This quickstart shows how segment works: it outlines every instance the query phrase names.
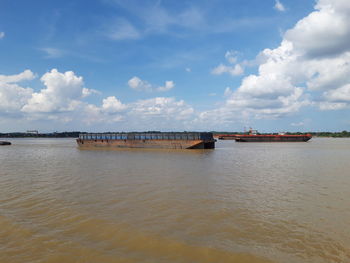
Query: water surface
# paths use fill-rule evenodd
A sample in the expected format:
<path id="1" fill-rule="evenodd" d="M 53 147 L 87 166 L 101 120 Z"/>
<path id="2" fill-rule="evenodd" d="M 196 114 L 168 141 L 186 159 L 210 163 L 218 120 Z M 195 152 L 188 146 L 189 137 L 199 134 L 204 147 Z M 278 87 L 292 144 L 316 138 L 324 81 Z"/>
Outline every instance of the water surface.
<path id="1" fill-rule="evenodd" d="M 218 141 L 216 150 L 156 150 L 152 149 L 80 150 L 73 139 L 12 139 L 13 146 L 0 147 L 0 262 L 215 262 L 350 262 L 350 139 L 313 139 L 307 143 L 236 143 L 232 141 Z"/>

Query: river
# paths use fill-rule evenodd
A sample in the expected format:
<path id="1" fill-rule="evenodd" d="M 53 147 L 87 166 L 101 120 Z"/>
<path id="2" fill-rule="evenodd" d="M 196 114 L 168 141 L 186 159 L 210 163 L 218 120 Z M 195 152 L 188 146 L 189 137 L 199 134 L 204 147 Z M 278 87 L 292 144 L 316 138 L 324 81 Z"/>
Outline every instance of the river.
<path id="1" fill-rule="evenodd" d="M 13 146 L 0 146 L 0 262 L 14 263 L 19 262 L 126 262 L 181 262 L 185 263 L 228 262 L 292 262 L 350 262 L 350 139 L 314 138 L 306 143 L 237 143 L 233 141 L 217 141 L 215 150 L 157 150 L 153 149 L 83 150 L 78 148 L 74 139 L 11 139 Z"/>

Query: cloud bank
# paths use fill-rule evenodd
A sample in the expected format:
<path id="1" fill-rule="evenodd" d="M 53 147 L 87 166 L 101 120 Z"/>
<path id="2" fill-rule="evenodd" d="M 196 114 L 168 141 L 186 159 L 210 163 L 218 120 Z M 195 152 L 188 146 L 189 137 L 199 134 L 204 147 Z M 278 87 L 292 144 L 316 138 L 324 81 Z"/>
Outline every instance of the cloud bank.
<path id="1" fill-rule="evenodd" d="M 56 69 L 52 69 L 40 78 L 44 88 L 36 92 L 31 88 L 25 88 L 20 86 L 20 82 L 32 80 L 36 77 L 31 70 L 26 70 L 19 74 L 15 75 L 0 75 L 0 117 L 5 118 L 13 118 L 25 120 L 48 120 L 65 123 L 66 122 L 77 122 L 84 125 L 95 125 L 101 123 L 105 124 L 124 123 L 123 127 L 137 129 L 143 126 L 146 127 L 153 123 L 154 127 L 162 126 L 163 129 L 181 127 L 183 123 L 191 119 L 194 113 L 194 109 L 183 101 L 172 97 L 157 97 L 149 99 L 139 100 L 125 104 L 114 96 L 110 96 L 103 99 L 99 105 L 90 104 L 85 101 L 86 96 L 95 94 L 100 92 L 95 90 L 86 88 L 84 84 L 83 77 L 77 75 L 72 71 L 60 72 Z M 137 78 L 133 78 L 129 85 L 144 89 L 148 84 Z M 164 86 L 155 89 L 161 91 L 166 91 L 173 88 L 175 84 L 171 81 L 166 81 Z"/>
<path id="2" fill-rule="evenodd" d="M 319 0 L 315 6 L 315 11 L 299 21 L 294 27 L 286 31 L 279 47 L 272 49 L 265 49 L 258 56 L 262 62 L 258 67 L 258 74 L 252 74 L 243 78 L 240 86 L 235 90 L 230 92 L 223 106 L 214 110 L 201 113 L 203 119 L 207 118 L 220 119 L 224 121 L 231 119 L 227 116 L 235 116 L 239 112 L 249 118 L 276 118 L 295 113 L 305 106 L 315 106 L 322 110 L 338 110 L 350 107 L 350 78 L 350 47 L 349 43 L 350 37 L 350 2 L 345 0 Z M 214 69 L 220 72 L 225 72 L 225 67 L 220 68 Z"/>

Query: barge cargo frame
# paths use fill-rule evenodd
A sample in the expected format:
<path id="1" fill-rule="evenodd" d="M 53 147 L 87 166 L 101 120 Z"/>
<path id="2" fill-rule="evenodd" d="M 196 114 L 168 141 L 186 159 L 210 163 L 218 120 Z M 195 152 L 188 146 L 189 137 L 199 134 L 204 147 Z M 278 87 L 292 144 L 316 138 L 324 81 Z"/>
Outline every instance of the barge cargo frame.
<path id="1" fill-rule="evenodd" d="M 143 133 L 135 132 L 129 133 L 88 133 L 80 134 L 77 140 L 79 147 L 103 147 L 126 148 L 152 148 L 175 149 L 215 149 L 215 140 L 212 133 L 204 132 L 163 132 L 151 133 L 145 132 Z"/>

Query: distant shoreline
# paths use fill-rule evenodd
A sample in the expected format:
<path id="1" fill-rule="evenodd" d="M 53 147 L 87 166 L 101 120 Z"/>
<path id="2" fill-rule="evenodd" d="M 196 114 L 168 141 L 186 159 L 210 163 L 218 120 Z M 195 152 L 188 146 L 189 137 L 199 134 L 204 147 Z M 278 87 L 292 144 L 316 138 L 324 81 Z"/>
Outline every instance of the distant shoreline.
<path id="1" fill-rule="evenodd" d="M 3 138 L 78 138 L 81 132 L 65 132 L 45 133 L 37 133 L 39 134 L 33 133 L 25 133 L 16 132 L 12 133 L 0 133 L 0 137 Z"/>
<path id="2" fill-rule="evenodd" d="M 74 131 L 72 132 L 65 132 L 43 133 L 30 133 L 18 132 L 4 133 L 0 133 L 0 137 L 3 138 L 78 138 L 80 133 L 87 133 L 85 132 Z M 285 134 L 294 135 L 301 135 L 310 134 L 314 137 L 335 138 L 349 138 L 350 136 L 350 132 L 346 131 L 343 131 L 339 132 L 285 132 Z M 220 134 L 244 134 L 241 132 L 224 132 L 212 131 L 213 135 Z M 278 134 L 276 133 L 259 133 L 262 134 Z"/>

